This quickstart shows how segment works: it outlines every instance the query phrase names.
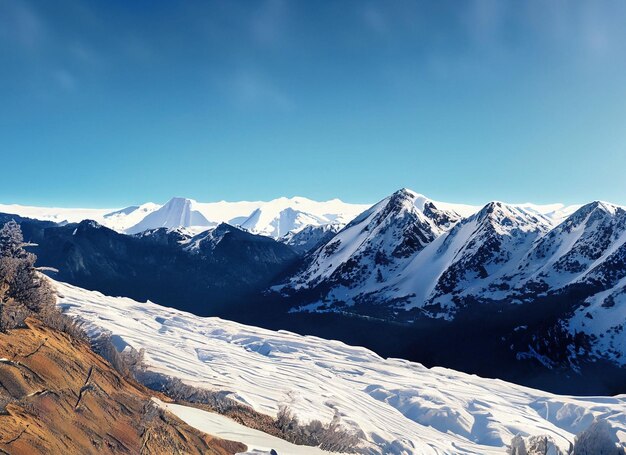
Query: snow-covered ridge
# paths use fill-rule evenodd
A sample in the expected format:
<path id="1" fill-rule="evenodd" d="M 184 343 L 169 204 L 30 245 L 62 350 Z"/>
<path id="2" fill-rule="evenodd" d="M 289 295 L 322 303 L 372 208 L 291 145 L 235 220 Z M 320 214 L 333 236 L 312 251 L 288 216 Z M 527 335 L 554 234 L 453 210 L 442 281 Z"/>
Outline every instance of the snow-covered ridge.
<path id="1" fill-rule="evenodd" d="M 495 380 L 485 379 L 441 368 L 428 369 L 419 364 L 399 359 L 384 359 L 369 350 L 319 338 L 257 328 L 215 318 L 205 318 L 149 303 L 141 303 L 125 298 L 114 298 L 61 283 L 54 283 L 59 294 L 59 305 L 68 313 L 83 320 L 90 336 L 106 331 L 119 336 L 119 343 L 147 351 L 145 358 L 150 370 L 177 377 L 190 385 L 229 391 L 234 398 L 264 413 L 275 414 L 280 404 L 289 404 L 303 420 L 314 419 L 330 420 L 336 410 L 341 414 L 343 423 L 358 431 L 367 442 L 367 454 L 503 454 L 513 435 L 550 435 L 562 449 L 567 449 L 575 434 L 589 426 L 596 417 L 608 419 L 621 442 L 626 442 L 626 396 L 581 398 L 560 396 Z"/>
<path id="2" fill-rule="evenodd" d="M 132 234 L 161 227 L 171 228 L 182 227 L 189 228 L 196 233 L 223 222 L 236 226 L 240 226 L 252 233 L 278 238 L 291 232 L 295 233 L 308 226 L 339 225 L 343 226 L 364 210 L 368 208 L 370 204 L 356 204 L 346 203 L 338 199 L 320 202 L 301 197 L 287 198 L 283 197 L 270 201 L 210 202 L 206 203 L 176 196 L 163 205 L 150 203 L 123 208 L 99 209 L 50 208 L 13 205 L 0 205 L 0 213 L 8 213 L 36 219 L 58 222 L 79 222 L 83 220 L 90 219 L 119 232 Z"/>
<path id="3" fill-rule="evenodd" d="M 62 208 L 27 206 L 12 204 L 0 204 L 0 213 L 8 213 L 31 218 L 56 222 L 78 222 L 89 219 L 122 233 L 136 233 L 147 229 L 185 227 L 196 233 L 205 229 L 223 222 L 246 229 L 253 233 L 270 236 L 277 239 L 290 233 L 296 233 L 308 226 L 334 225 L 343 227 L 364 211 L 370 208 L 370 204 L 350 204 L 337 199 L 325 201 L 316 201 L 302 197 L 282 197 L 270 201 L 200 202 L 192 199 L 176 197 L 162 205 L 149 202 L 141 205 L 119 208 L 100 209 L 82 208 Z M 581 206 L 565 206 L 561 204 L 538 205 L 528 203 L 514 205 L 545 216 L 558 223 Z M 481 210 L 480 206 L 432 201 L 439 209 L 454 212 L 465 218 Z M 428 199 L 420 195 L 423 200 Z"/>
<path id="4" fill-rule="evenodd" d="M 389 303 L 389 312 L 429 306 L 434 309 L 432 315 L 450 317 L 459 299 L 467 297 L 496 300 L 525 295 L 529 287 L 543 287 L 554 290 L 584 279 L 626 241 L 621 235 L 626 229 L 625 209 L 602 201 L 577 207 L 554 204 L 545 206 L 491 202 L 465 218 L 453 209 L 457 206 L 433 201 L 410 190 L 402 189 L 365 211 L 314 253 L 301 271 L 291 278 L 285 287 L 293 290 L 320 287 L 325 297 L 319 302 L 309 302 L 301 309 L 321 311 L 343 310 L 358 303 Z"/>

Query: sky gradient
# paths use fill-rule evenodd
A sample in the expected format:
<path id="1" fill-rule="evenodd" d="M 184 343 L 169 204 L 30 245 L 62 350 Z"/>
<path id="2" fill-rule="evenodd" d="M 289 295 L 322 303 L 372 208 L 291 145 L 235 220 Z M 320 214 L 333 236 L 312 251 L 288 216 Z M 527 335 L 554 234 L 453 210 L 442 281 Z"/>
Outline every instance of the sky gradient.
<path id="1" fill-rule="evenodd" d="M 54 1 L 0 0 L 0 151 L 2 159 L 0 202 L 39 205 L 113 207 L 183 196 L 201 200 L 255 200 L 298 195 L 320 200 L 338 197 L 349 202 L 373 202 L 404 186 L 439 200 L 477 204 L 491 200 L 577 203 L 600 199 L 626 205 L 626 11 L 626 1 L 389 1 L 239 1 Z"/>

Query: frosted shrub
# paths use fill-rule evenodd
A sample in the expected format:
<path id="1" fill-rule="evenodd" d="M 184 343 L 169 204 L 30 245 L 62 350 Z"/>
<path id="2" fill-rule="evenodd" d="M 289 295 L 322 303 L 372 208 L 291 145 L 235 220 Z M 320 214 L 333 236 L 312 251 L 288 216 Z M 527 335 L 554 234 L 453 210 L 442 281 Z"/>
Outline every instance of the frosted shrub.
<path id="1" fill-rule="evenodd" d="M 0 332 L 24 326 L 25 319 L 29 316 L 35 316 L 50 327 L 68 334 L 75 339 L 84 340 L 86 338 L 81 328 L 70 318 L 62 314 L 56 306 L 56 299 L 50 284 L 35 266 L 36 256 L 23 248 L 30 245 L 25 243 L 20 227 L 15 221 L 9 221 L 0 230 Z"/>
<path id="2" fill-rule="evenodd" d="M 588 428 L 577 435 L 574 445 L 572 455 L 623 455 L 626 453 L 623 447 L 619 447 L 616 437 L 609 423 L 604 420 L 595 420 Z"/>
<path id="3" fill-rule="evenodd" d="M 516 435 L 512 440 L 507 451 L 508 455 L 565 455 L 557 446 L 551 437 L 544 435 L 539 435 L 531 436 L 525 439 L 520 435 Z"/>
<path id="4" fill-rule="evenodd" d="M 336 452 L 346 452 L 353 453 L 357 450 L 360 440 L 356 434 L 346 429 L 341 425 L 339 416 L 337 413 L 329 424 L 324 424 L 317 419 L 305 424 L 301 424 L 293 412 L 286 406 L 280 406 L 275 425 L 280 431 L 285 439 L 293 443 L 302 445 L 317 446 L 325 450 Z"/>
<path id="5" fill-rule="evenodd" d="M 524 439 L 519 435 L 513 436 L 513 438 L 507 452 L 510 455 L 528 455 L 525 444 Z"/>
<path id="6" fill-rule="evenodd" d="M 92 349 L 108 361 L 123 377 L 135 379 L 137 374 L 144 369 L 143 359 L 144 353 L 143 349 L 138 351 L 131 347 L 127 347 L 123 352 L 119 352 L 112 341 L 111 333 L 103 333 L 92 341 Z"/>

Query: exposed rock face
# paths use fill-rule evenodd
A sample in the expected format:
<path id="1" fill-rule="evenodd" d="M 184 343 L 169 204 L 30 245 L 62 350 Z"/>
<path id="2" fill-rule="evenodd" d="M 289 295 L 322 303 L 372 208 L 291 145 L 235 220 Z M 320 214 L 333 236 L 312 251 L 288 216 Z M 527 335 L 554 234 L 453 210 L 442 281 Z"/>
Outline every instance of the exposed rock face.
<path id="1" fill-rule="evenodd" d="M 0 453 L 21 454 L 121 454 L 204 454 L 227 455 L 246 450 L 244 444 L 215 438 L 197 431 L 175 417 L 156 408 L 150 400 L 156 393 L 122 377 L 103 359 L 92 351 L 88 344 L 70 339 L 67 335 L 49 328 L 31 317 L 27 321 L 28 327 L 0 334 L 0 399 L 2 403 L 0 418 Z"/>

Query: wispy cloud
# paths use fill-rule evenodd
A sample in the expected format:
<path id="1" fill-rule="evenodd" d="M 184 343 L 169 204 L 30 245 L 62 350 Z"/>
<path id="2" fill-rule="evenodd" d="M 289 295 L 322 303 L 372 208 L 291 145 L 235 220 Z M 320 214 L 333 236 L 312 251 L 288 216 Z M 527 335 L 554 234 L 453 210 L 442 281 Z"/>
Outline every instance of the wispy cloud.
<path id="1" fill-rule="evenodd" d="M 264 46 L 274 46 L 281 43 L 284 37 L 284 29 L 286 26 L 289 12 L 287 3 L 283 0 L 266 0 L 257 11 L 251 15 L 250 29 L 252 37 L 257 44 Z"/>
<path id="2" fill-rule="evenodd" d="M 294 107 L 294 103 L 284 91 L 267 77 L 256 70 L 240 70 L 235 73 L 229 83 L 229 92 L 237 107 L 248 110 L 261 108 L 266 109 L 271 109 L 283 111 L 291 111 Z"/>
<path id="3" fill-rule="evenodd" d="M 65 69 L 57 69 L 52 72 L 53 79 L 60 88 L 65 91 L 70 92 L 76 90 L 77 81 L 74 75 Z"/>
<path id="4" fill-rule="evenodd" d="M 17 45 L 25 50 L 31 51 L 36 50 L 43 41 L 45 37 L 45 28 L 43 22 L 33 9 L 23 2 L 11 1 L 0 2 L 0 37 L 5 40 Z"/>

